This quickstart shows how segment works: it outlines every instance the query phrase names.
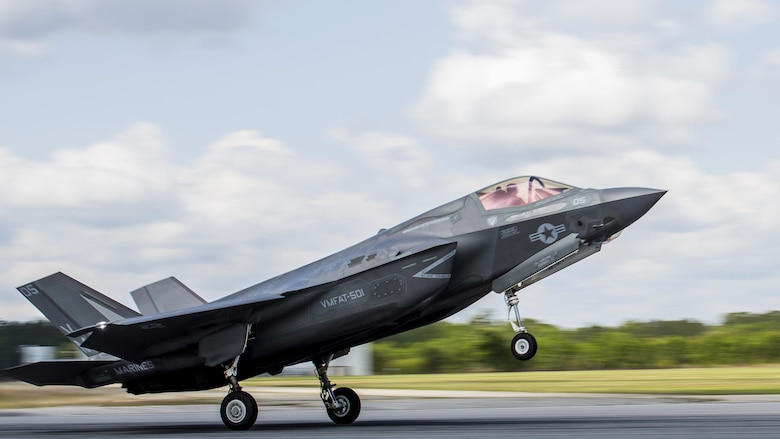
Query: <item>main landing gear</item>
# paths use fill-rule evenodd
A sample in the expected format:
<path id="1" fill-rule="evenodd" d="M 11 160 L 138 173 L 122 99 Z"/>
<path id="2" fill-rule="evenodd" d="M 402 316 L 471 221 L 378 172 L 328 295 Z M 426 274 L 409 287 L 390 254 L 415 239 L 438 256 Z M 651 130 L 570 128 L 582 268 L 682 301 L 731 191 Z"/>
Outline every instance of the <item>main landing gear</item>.
<path id="1" fill-rule="evenodd" d="M 329 356 L 326 360 L 317 360 L 313 361 L 320 384 L 321 389 L 320 396 L 325 406 L 328 415 L 334 423 L 344 425 L 353 423 L 359 415 L 361 408 L 361 404 L 360 399 L 356 392 L 349 388 L 341 388 L 333 389 L 334 384 L 329 379 L 327 375 L 327 371 L 332 356 Z"/>
<path id="2" fill-rule="evenodd" d="M 333 388 L 334 384 L 328 379 L 327 371 L 332 355 L 326 359 L 313 361 L 320 384 L 321 389 L 320 396 L 325 406 L 327 414 L 334 423 L 343 425 L 353 423 L 360 414 L 361 402 L 356 392 L 349 388 Z M 258 416 L 258 407 L 254 398 L 249 394 L 241 390 L 237 377 L 238 355 L 229 367 L 225 367 L 225 375 L 228 380 L 230 388 L 228 395 L 222 401 L 220 413 L 223 422 L 230 430 L 247 430 L 253 426 Z"/>
<path id="3" fill-rule="evenodd" d="M 258 407 L 256 401 L 249 393 L 242 391 L 237 379 L 237 369 L 238 361 L 240 356 L 236 357 L 231 366 L 225 370 L 225 375 L 229 382 L 230 389 L 228 395 L 223 399 L 220 410 L 221 417 L 224 424 L 231 430 L 247 430 L 253 426 L 258 416 Z"/>
<path id="4" fill-rule="evenodd" d="M 535 355 L 537 350 L 537 343 L 534 337 L 529 333 L 523 325 L 518 306 L 519 300 L 516 293 L 519 290 L 513 287 L 504 292 L 506 305 L 508 306 L 508 319 L 516 333 L 511 342 L 511 349 L 512 353 L 518 360 L 525 361 L 532 359 Z"/>

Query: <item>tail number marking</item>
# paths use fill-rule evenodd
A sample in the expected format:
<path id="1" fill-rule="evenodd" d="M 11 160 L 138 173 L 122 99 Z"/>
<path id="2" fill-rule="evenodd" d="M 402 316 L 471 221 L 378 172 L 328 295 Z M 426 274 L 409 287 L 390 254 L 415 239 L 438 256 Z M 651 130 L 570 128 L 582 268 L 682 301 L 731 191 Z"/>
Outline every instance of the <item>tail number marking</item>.
<path id="1" fill-rule="evenodd" d="M 19 288 L 19 291 L 26 297 L 30 297 L 39 293 L 39 292 L 36 287 L 35 287 L 31 284 L 27 285 Z"/>

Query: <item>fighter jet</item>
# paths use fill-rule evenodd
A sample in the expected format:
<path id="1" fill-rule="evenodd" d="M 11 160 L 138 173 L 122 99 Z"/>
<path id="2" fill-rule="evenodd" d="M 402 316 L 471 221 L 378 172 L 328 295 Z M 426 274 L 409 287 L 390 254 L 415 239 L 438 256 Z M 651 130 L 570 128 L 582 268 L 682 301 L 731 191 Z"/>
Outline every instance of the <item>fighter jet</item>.
<path id="1" fill-rule="evenodd" d="M 228 386 L 228 392 L 219 410 L 225 426 L 234 430 L 249 429 L 255 422 L 258 412 L 256 400 L 242 389 L 238 382 L 264 373 L 277 374 L 290 365 L 312 361 L 320 383 L 320 395 L 328 415 L 336 424 L 349 424 L 356 420 L 362 407 L 358 396 L 352 389 L 332 385 L 327 373 L 330 360 L 346 354 L 353 347 L 448 318 L 493 291 L 503 296 L 515 335 L 509 346 L 517 360 L 529 360 L 536 354 L 537 342 L 522 324 L 517 292 L 549 275 L 600 251 L 603 245 L 641 217 L 666 193 L 662 190 L 642 188 L 585 189 L 530 175 L 499 182 L 429 211 L 330 256 L 208 303 L 175 278 L 161 280 L 131 292 L 141 314 L 59 272 L 19 287 L 19 291 L 88 356 L 86 360 L 43 361 L 6 369 L 3 374 L 36 385 L 70 385 L 93 388 L 119 382 L 131 394 L 202 390 Z"/>

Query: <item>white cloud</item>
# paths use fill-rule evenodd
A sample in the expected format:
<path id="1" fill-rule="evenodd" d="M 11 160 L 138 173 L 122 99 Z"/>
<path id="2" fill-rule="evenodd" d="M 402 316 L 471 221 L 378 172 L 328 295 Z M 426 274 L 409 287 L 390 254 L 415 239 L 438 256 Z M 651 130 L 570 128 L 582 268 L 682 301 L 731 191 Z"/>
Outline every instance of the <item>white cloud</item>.
<path id="1" fill-rule="evenodd" d="M 576 1 L 562 0 L 555 0 L 541 3 L 542 7 L 546 7 L 546 14 L 556 20 L 572 25 L 586 23 L 590 26 L 602 27 L 607 26 L 633 26 L 646 23 L 648 19 L 654 16 L 659 4 L 657 0 L 638 0 L 627 2 L 617 2 L 609 0 L 580 0 Z"/>
<path id="2" fill-rule="evenodd" d="M 195 32 L 219 32 L 228 31 L 245 24 L 256 6 L 255 2 L 247 0 L 228 0 L 216 2 L 207 0 L 170 0 L 162 2 L 151 0 L 136 0 L 132 2 L 108 2 L 96 0 L 69 0 L 47 1 L 5 0 L 0 4 L 0 35 L 8 35 L 23 39 L 37 39 L 54 32 L 70 30 L 86 30 L 108 32 L 124 32 L 141 34 Z"/>
<path id="3" fill-rule="evenodd" d="M 780 77 L 780 48 L 766 52 L 762 57 L 758 64 L 752 71 L 752 76 L 758 79 L 765 79 L 770 85 L 776 87 L 777 81 Z"/>
<path id="4" fill-rule="evenodd" d="M 319 198 L 322 181 L 333 180 L 337 175 L 332 168 L 307 161 L 275 140 L 261 137 L 258 133 L 250 131 L 233 132 L 213 143 L 202 157 L 189 169 L 181 171 L 180 185 L 187 189 L 180 194 L 187 213 L 206 222 L 235 229 L 244 227 L 255 230 L 276 230 L 300 227 L 312 218 L 307 215 L 302 215 L 303 211 Z"/>
<path id="5" fill-rule="evenodd" d="M 71 31 L 105 34 L 123 34 L 166 41 L 175 40 L 196 35 L 215 35 L 228 33 L 247 24 L 259 4 L 250 0 L 225 0 L 221 1 L 199 0 L 135 0 L 131 2 L 91 0 L 55 0 L 49 1 L 3 0 L 0 4 L 0 60 L 39 57 L 50 51 L 44 39 L 52 34 Z"/>
<path id="6" fill-rule="evenodd" d="M 36 38 L 49 32 L 61 29 L 76 21 L 89 10 L 94 2 L 89 0 L 39 1 L 7 0 L 0 3 L 0 35 L 7 35 L 27 39 Z"/>
<path id="7" fill-rule="evenodd" d="M 371 131 L 351 132 L 340 128 L 330 130 L 329 136 L 335 140 L 345 144 L 362 155 L 375 171 L 387 177 L 396 184 L 400 182 L 417 188 L 422 187 L 425 183 L 432 164 L 429 155 L 420 145 L 418 140 L 409 136 Z"/>
<path id="8" fill-rule="evenodd" d="M 715 27 L 730 30 L 741 30 L 753 27 L 771 21 L 775 16 L 777 12 L 776 5 L 764 0 L 741 0 L 737 1 L 727 0 L 717 0 L 711 3 L 709 8 L 705 13 L 705 18 L 708 24 Z"/>
<path id="9" fill-rule="evenodd" d="M 16 285 L 62 270 L 126 303 L 124 292 L 163 277 L 175 275 L 210 300 L 322 257 L 375 233 L 384 223 L 382 218 L 389 218 L 382 196 L 368 196 L 342 177 L 348 174 L 336 162 L 326 163 L 307 160 L 279 142 L 251 131 L 231 132 L 210 145 L 201 157 L 188 165 L 176 164 L 167 157 L 167 148 L 158 127 L 139 122 L 109 141 L 59 151 L 46 161 L 26 160 L 0 148 L 0 186 L 11 189 L 0 192 L 0 221 L 8 236 L 0 241 L 0 290 L 11 292 Z M 23 299 L 7 294 L 0 295 L 0 309 L 10 309 Z M 3 319 L 17 319 L 25 316 L 16 314 Z"/>
<path id="10" fill-rule="evenodd" d="M 13 39 L 7 39 L 0 37 L 0 61 L 7 59 L 21 58 L 26 59 L 41 57 L 47 53 L 47 49 L 45 45 L 41 43 L 33 41 Z"/>
<path id="11" fill-rule="evenodd" d="M 10 237 L 0 241 L 0 289 L 7 292 L 27 281 L 61 270 L 128 304 L 127 291 L 173 274 L 210 300 L 344 248 L 388 226 L 503 177 L 476 169 L 448 169 L 434 161 L 425 175 L 429 190 L 421 191 L 393 180 L 382 193 L 362 183 L 363 177 L 344 179 L 355 173 L 340 164 L 345 154 L 335 150 L 331 160 L 310 161 L 279 141 L 249 130 L 229 133 L 212 143 L 195 162 L 181 166 L 166 158 L 166 146 L 158 127 L 137 123 L 111 140 L 57 153 L 48 161 L 30 161 L 0 149 L 0 176 L 3 186 L 11 188 L 0 201 L 0 221 Z M 670 190 L 651 212 L 595 257 L 560 273 L 524 292 L 524 308 L 527 315 L 567 326 L 590 322 L 615 323 L 630 318 L 714 318 L 714 314 L 744 309 L 759 311 L 768 307 L 767 285 L 777 284 L 771 263 L 780 257 L 780 249 L 763 242 L 780 221 L 780 209 L 768 202 L 780 189 L 780 163 L 768 163 L 760 171 L 711 175 L 690 159 L 638 148 L 613 154 L 572 157 L 540 157 L 511 165 L 572 184 L 591 187 L 646 186 Z M 361 154 L 357 163 L 363 174 L 395 175 L 396 170 L 381 171 L 383 160 L 419 148 L 415 139 L 392 133 L 334 131 L 332 135 L 352 144 Z M 21 305 L 22 295 L 0 295 L 0 309 L 13 309 L 20 314 L 0 316 L 7 320 L 34 316 L 33 307 Z M 19 186 L 19 182 L 41 173 L 49 174 L 42 183 L 64 186 L 50 190 Z M 744 279 L 750 279 L 751 304 L 724 291 L 744 287 Z M 473 310 L 487 306 L 502 310 L 502 299 L 492 295 Z M 25 200 L 17 194 L 17 188 L 33 197 Z M 149 204 L 149 196 L 163 200 Z M 68 213 L 78 208 L 80 217 Z"/>
<path id="12" fill-rule="evenodd" d="M 40 207 L 77 209 L 86 204 L 101 208 L 91 214 L 99 218 L 114 214 L 113 210 L 118 204 L 141 203 L 157 198 L 168 189 L 165 150 L 156 127 L 149 124 L 136 124 L 110 141 L 95 144 L 82 149 L 63 149 L 54 153 L 50 161 L 42 162 L 23 160 L 6 151 L 0 154 L 0 183 L 5 187 L 13 187 L 14 190 L 0 193 L 0 203 L 13 210 L 26 209 L 35 209 Z"/>
<path id="13" fill-rule="evenodd" d="M 710 120 L 717 115 L 712 109 L 712 91 L 729 73 L 729 51 L 717 45 L 655 47 L 642 40 L 633 43 L 629 40 L 615 43 L 595 37 L 589 38 L 565 33 L 540 26 L 536 16 L 529 17 L 503 3 L 475 3 L 455 11 L 454 18 L 463 39 L 463 44 L 435 63 L 421 97 L 411 110 L 413 116 L 425 130 L 447 138 L 518 143 L 536 143 L 538 149 L 547 149 L 561 143 L 578 144 L 582 150 L 592 151 L 596 139 L 617 130 L 661 133 L 666 138 L 686 138 L 685 132 L 690 124 Z M 578 142 L 563 142 L 567 138 Z"/>
<path id="14" fill-rule="evenodd" d="M 463 2 L 450 11 L 458 36 L 464 43 L 487 42 L 504 44 L 521 42 L 524 38 L 531 37 L 541 29 L 550 28 L 567 28 L 574 34 L 586 32 L 601 35 L 609 35 L 626 30 L 634 31 L 640 28 L 656 28 L 663 27 L 667 29 L 675 24 L 659 15 L 663 3 L 653 0 L 638 0 L 627 2 L 616 2 L 608 0 L 551 0 L 543 2 L 524 0 L 492 0 L 494 1 Z"/>
<path id="15" fill-rule="evenodd" d="M 764 59 L 767 65 L 775 67 L 780 67 L 780 49 L 775 49 L 765 54 Z"/>

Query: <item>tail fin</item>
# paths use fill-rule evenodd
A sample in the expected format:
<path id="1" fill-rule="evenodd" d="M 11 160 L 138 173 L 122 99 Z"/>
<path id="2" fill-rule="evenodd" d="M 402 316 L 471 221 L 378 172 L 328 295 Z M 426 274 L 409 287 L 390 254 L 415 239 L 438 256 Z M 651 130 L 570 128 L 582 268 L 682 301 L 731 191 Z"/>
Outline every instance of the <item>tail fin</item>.
<path id="1" fill-rule="evenodd" d="M 49 276 L 17 288 L 23 295 L 47 317 L 63 334 L 67 335 L 81 328 L 94 325 L 102 321 L 109 322 L 141 315 L 131 309 L 62 273 L 56 273 Z M 94 356 L 100 352 L 80 347 L 83 337 L 76 339 L 71 339 L 87 356 Z"/>
<path id="2" fill-rule="evenodd" d="M 131 292 L 132 297 L 142 314 L 149 315 L 189 308 L 208 303 L 193 291 L 174 277 L 170 277 L 140 288 Z"/>

